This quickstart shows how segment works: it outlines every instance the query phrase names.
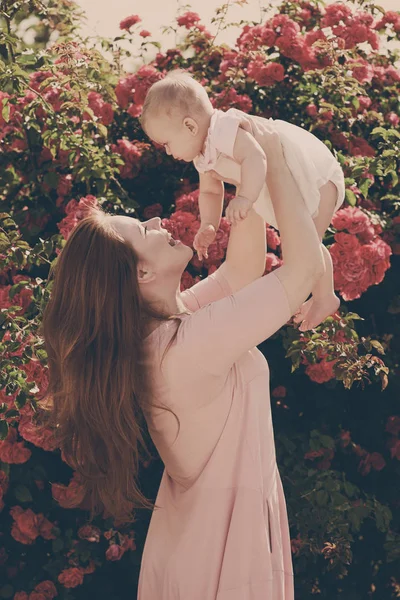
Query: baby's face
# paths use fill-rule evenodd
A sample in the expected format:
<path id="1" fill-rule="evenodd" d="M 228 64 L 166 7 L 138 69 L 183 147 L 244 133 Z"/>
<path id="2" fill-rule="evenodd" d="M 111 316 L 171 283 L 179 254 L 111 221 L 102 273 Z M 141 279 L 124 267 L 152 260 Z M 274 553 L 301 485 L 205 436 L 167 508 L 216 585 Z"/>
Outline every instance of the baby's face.
<path id="1" fill-rule="evenodd" d="M 149 120 L 146 127 L 148 136 L 155 142 L 163 146 L 167 154 L 172 156 L 177 160 L 182 160 L 186 162 L 191 162 L 201 152 L 204 141 L 202 133 L 193 119 L 185 117 L 161 115 L 150 119 Z"/>

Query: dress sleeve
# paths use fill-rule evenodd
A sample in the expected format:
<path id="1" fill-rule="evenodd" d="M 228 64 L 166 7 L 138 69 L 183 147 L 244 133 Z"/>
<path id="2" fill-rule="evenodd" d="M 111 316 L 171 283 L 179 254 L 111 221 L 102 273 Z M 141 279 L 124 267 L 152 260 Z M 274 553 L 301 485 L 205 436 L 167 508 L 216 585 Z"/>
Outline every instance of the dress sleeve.
<path id="1" fill-rule="evenodd" d="M 190 311 L 194 312 L 210 303 L 221 299 L 233 293 L 227 280 L 218 269 L 212 274 L 181 293 L 181 298 L 186 306 Z"/>
<path id="2" fill-rule="evenodd" d="M 200 308 L 194 313 L 183 320 L 179 329 L 178 339 L 181 353 L 201 369 L 213 375 L 221 375 L 227 372 L 232 366 L 243 354 L 271 336 L 289 320 L 291 314 L 285 291 L 279 279 L 273 272 L 256 280 L 237 292 Z"/>
<path id="3" fill-rule="evenodd" d="M 214 126 L 213 135 L 213 143 L 218 152 L 222 153 L 232 159 L 234 159 L 234 147 L 239 126 L 250 133 L 252 133 L 251 123 L 244 113 L 236 109 L 230 109 L 226 112 L 220 111 Z"/>

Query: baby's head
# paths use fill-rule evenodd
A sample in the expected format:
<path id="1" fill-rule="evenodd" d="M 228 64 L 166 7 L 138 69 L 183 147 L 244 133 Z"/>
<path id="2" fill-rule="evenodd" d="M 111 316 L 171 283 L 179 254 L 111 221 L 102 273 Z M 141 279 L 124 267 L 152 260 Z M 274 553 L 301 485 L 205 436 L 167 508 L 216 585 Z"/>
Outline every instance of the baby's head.
<path id="1" fill-rule="evenodd" d="M 191 162 L 202 150 L 213 110 L 212 105 L 204 88 L 185 71 L 174 70 L 163 79 L 152 85 L 146 96 L 140 121 L 143 129 L 152 140 L 164 146 L 168 155 L 172 155 L 176 159 Z"/>

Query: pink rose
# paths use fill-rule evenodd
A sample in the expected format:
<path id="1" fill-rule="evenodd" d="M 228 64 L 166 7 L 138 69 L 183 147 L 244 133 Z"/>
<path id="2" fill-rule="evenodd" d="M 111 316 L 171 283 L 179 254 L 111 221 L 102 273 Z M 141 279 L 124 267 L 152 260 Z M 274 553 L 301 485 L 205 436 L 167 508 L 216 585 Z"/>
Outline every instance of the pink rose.
<path id="1" fill-rule="evenodd" d="M 332 225 L 339 231 L 346 229 L 349 233 L 354 234 L 361 233 L 371 226 L 371 222 L 367 215 L 361 210 L 355 207 L 348 207 L 339 210 L 335 213 L 332 219 Z"/>

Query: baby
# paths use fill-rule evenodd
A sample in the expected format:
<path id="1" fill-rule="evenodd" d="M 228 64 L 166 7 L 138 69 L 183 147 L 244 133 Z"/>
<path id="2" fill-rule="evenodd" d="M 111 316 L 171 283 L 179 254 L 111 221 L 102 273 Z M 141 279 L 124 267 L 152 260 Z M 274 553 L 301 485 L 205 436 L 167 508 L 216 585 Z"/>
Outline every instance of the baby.
<path id="1" fill-rule="evenodd" d="M 308 209 L 312 216 L 321 241 L 334 213 L 343 202 L 345 189 L 343 173 L 339 164 L 324 144 L 309 132 L 286 122 L 249 115 L 237 109 L 230 109 L 226 112 L 214 109 L 204 88 L 186 72 L 177 70 L 171 72 L 163 79 L 152 85 L 147 94 L 140 122 L 144 130 L 153 141 L 163 146 L 168 154 L 179 160 L 193 163 L 199 174 L 199 207 L 201 224 L 194 241 L 194 247 L 200 259 L 208 257 L 207 250 L 215 238 L 222 214 L 224 197 L 223 181 L 235 185 L 237 194 L 230 202 L 226 210 L 226 217 L 232 225 L 245 218 L 250 208 L 254 208 L 268 224 L 278 228 L 266 181 L 267 165 L 265 153 L 262 147 L 262 134 L 274 130 L 279 134 L 287 164 L 299 188 Z M 326 270 L 312 292 L 312 297 L 304 303 L 295 318 L 302 331 L 314 328 L 339 308 L 339 300 L 334 292 L 332 262 L 328 249 L 322 244 Z"/>

